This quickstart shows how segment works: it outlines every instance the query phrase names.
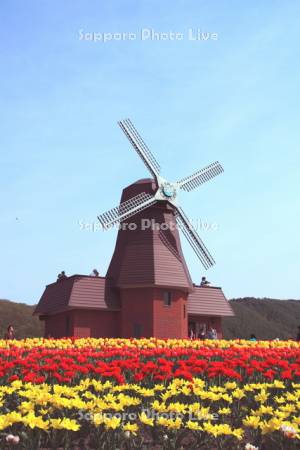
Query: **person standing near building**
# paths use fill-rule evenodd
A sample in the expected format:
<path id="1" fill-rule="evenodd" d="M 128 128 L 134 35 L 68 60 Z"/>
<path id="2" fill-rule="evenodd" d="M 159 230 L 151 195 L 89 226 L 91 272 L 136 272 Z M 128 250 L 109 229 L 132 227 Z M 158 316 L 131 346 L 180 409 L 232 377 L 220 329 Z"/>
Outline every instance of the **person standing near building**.
<path id="1" fill-rule="evenodd" d="M 14 330 L 12 325 L 10 324 L 7 329 L 7 331 L 5 335 L 5 339 L 15 339 L 15 335 Z"/>
<path id="2" fill-rule="evenodd" d="M 206 334 L 205 327 L 202 327 L 199 333 L 198 338 L 202 340 L 205 340 L 206 336 Z"/>
<path id="3" fill-rule="evenodd" d="M 200 287 L 209 287 L 210 283 L 206 278 L 206 277 L 203 276 L 201 280 Z"/>
<path id="4" fill-rule="evenodd" d="M 191 340 L 195 339 L 196 335 L 195 337 L 195 333 L 193 328 L 192 325 L 189 329 L 189 337 Z"/>
<path id="5" fill-rule="evenodd" d="M 208 330 L 207 335 L 207 339 L 217 339 L 217 333 L 215 329 L 211 327 Z"/>
<path id="6" fill-rule="evenodd" d="M 97 269 L 93 269 L 92 273 L 89 275 L 95 277 L 99 277 L 99 273 Z"/>
<path id="7" fill-rule="evenodd" d="M 299 343 L 300 340 L 300 326 L 298 326 L 298 333 L 296 339 Z"/>
<path id="8" fill-rule="evenodd" d="M 211 328 L 212 338 L 213 339 L 218 339 L 217 332 L 215 328 Z"/>
<path id="9" fill-rule="evenodd" d="M 62 272 L 58 274 L 57 279 L 57 281 L 60 281 L 67 278 L 66 273 L 65 275 L 65 271 L 62 271 Z"/>

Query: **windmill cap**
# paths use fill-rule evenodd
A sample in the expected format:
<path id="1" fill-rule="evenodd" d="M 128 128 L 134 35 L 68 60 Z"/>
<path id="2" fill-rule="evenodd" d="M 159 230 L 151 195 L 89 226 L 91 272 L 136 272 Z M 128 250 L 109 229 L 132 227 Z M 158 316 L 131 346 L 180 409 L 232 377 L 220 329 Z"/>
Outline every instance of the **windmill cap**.
<path id="1" fill-rule="evenodd" d="M 123 189 L 122 193 L 121 202 L 123 202 L 143 192 L 153 195 L 154 195 L 155 192 L 157 188 L 155 180 L 150 178 L 146 178 L 144 179 L 140 179 Z"/>

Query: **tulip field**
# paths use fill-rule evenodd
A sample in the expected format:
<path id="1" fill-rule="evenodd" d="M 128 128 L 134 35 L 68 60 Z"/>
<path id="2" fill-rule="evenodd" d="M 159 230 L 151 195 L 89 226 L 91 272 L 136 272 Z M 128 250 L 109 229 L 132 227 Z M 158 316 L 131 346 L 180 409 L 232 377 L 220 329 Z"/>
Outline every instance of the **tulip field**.
<path id="1" fill-rule="evenodd" d="M 102 339 L 85 338 L 40 339 L 0 340 L 0 449 L 48 450 L 52 449 L 155 450 L 241 450 L 287 450 L 300 448 L 300 343 L 292 341 L 266 341 L 256 342 L 237 340 L 232 341 L 216 340 Z"/>

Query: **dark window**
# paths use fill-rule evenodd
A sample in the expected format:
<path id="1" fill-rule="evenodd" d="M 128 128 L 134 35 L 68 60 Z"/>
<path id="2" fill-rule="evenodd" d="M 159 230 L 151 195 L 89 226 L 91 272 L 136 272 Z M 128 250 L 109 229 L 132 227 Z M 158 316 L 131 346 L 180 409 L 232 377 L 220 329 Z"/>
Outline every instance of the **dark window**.
<path id="1" fill-rule="evenodd" d="M 185 319 L 186 317 L 186 305 L 183 305 L 183 313 Z"/>
<path id="2" fill-rule="evenodd" d="M 172 293 L 168 291 L 165 291 L 163 295 L 164 306 L 171 306 L 172 297 Z"/>
<path id="3" fill-rule="evenodd" d="M 142 335 L 142 325 L 138 323 L 134 323 L 133 328 L 133 334 L 135 338 L 140 338 Z"/>

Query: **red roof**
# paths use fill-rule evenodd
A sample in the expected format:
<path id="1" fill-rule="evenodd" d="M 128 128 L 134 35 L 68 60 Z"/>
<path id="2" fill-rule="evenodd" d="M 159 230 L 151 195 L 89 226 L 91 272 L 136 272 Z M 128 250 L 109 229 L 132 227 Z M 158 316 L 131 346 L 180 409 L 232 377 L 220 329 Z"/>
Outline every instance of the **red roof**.
<path id="1" fill-rule="evenodd" d="M 109 286 L 107 280 L 103 277 L 97 277 L 82 275 L 74 275 L 51 284 L 47 285 L 45 290 L 35 310 L 34 314 L 54 314 L 69 309 L 78 308 L 82 309 L 91 308 L 109 310 L 120 310 L 119 300 L 116 291 Z"/>
<path id="2" fill-rule="evenodd" d="M 96 277 L 81 275 L 74 275 L 67 278 L 48 285 L 47 286 L 35 310 L 34 314 L 42 315 L 53 314 L 70 309 L 87 309 L 120 310 L 120 305 L 117 291 L 109 286 L 107 280 L 103 277 Z M 221 288 L 213 287 L 202 287 L 194 285 L 194 291 L 188 295 L 187 312 L 191 315 L 228 316 L 234 315 L 230 305 L 224 295 Z"/>
<path id="3" fill-rule="evenodd" d="M 189 295 L 188 299 L 187 308 L 188 314 L 192 315 L 223 316 L 234 316 L 234 313 L 229 303 L 225 297 L 221 288 L 217 287 L 201 287 L 195 285 L 194 291 Z"/>

